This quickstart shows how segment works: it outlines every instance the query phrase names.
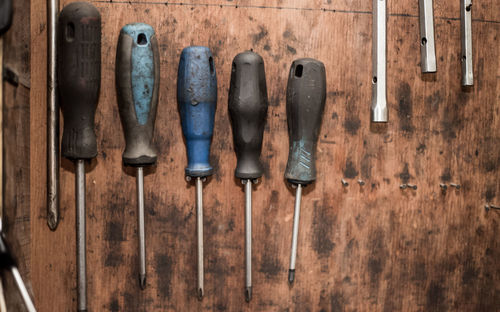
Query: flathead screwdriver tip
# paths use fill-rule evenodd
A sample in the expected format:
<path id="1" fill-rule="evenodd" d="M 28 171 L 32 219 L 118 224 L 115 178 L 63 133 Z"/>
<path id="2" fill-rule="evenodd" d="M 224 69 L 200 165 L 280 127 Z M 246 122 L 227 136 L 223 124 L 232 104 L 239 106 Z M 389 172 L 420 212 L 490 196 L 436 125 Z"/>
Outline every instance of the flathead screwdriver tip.
<path id="1" fill-rule="evenodd" d="M 289 284 L 293 284 L 295 275 L 295 270 L 291 270 L 290 268 L 289 272 L 288 277 Z"/>
<path id="2" fill-rule="evenodd" d="M 203 299 L 204 293 L 203 288 L 198 288 L 198 300 L 202 301 L 201 300 Z"/>
<path id="3" fill-rule="evenodd" d="M 146 287 L 146 275 L 142 274 L 140 274 L 139 277 L 139 281 L 141 290 L 144 290 Z"/>
<path id="4" fill-rule="evenodd" d="M 245 292 L 245 298 L 246 302 L 250 302 L 252 298 L 252 287 L 250 286 L 251 287 L 246 287 Z"/>

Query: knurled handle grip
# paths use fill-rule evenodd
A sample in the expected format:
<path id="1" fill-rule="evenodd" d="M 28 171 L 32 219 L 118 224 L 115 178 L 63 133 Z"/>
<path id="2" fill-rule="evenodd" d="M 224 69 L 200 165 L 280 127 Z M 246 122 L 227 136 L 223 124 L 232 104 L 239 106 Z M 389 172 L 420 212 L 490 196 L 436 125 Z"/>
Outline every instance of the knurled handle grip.
<path id="1" fill-rule="evenodd" d="M 289 139 L 289 155 L 285 173 L 285 177 L 290 183 L 306 185 L 316 180 L 316 148 L 322 120 L 326 96 L 326 77 L 324 63 L 313 59 L 303 58 L 294 61 L 291 67 L 287 87 L 287 104 L 286 102 Z"/>
<path id="2" fill-rule="evenodd" d="M 212 54 L 208 47 L 196 46 L 192 46 L 186 48 L 182 51 L 178 70 L 177 85 L 177 95 L 178 107 L 181 119 L 182 129 L 186 144 L 188 164 L 185 170 L 186 176 L 195 177 L 202 177 L 212 175 L 213 169 L 209 162 L 210 154 L 210 147 L 213 134 L 214 122 L 217 98 L 217 85 L 216 72 Z"/>
<path id="3" fill-rule="evenodd" d="M 133 166 L 143 166 L 155 164 L 157 159 L 157 151 L 153 143 L 153 134 L 157 110 L 160 74 L 158 45 L 154 29 L 149 25 L 141 23 L 136 23 L 123 26 L 118 40 L 115 69 L 117 97 L 120 115 L 125 135 L 126 147 L 122 156 L 123 164 Z"/>
<path id="4" fill-rule="evenodd" d="M 264 129 L 266 121 L 268 106 L 268 100 L 265 73 L 264 62 L 260 55 L 251 51 L 247 51 L 237 55 L 234 59 L 232 65 L 231 79 L 228 102 L 228 108 L 232 124 L 234 146 L 237 157 L 237 166 L 235 170 L 235 177 L 242 179 L 256 179 L 262 177 L 263 169 L 260 160 Z"/>
<path id="5" fill-rule="evenodd" d="M 91 159 L 97 155 L 97 145 L 94 130 L 94 117 L 99 96 L 101 67 L 101 18 L 97 9 L 89 3 L 83 2 L 75 2 L 64 7 L 59 16 L 58 76 L 60 103 L 64 119 L 64 127 L 62 143 L 62 156 L 71 159 Z"/>

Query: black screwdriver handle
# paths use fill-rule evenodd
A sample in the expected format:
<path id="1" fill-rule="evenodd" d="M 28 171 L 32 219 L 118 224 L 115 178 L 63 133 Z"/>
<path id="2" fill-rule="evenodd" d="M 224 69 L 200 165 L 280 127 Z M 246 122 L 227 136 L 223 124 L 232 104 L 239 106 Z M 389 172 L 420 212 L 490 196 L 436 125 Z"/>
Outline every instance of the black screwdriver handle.
<path id="1" fill-rule="evenodd" d="M 237 156 L 237 166 L 235 170 L 235 177 L 242 179 L 256 179 L 261 177 L 263 172 L 262 165 L 259 158 L 261 153 L 264 129 L 266 121 L 268 106 L 268 100 L 265 73 L 264 62 L 260 55 L 251 51 L 247 51 L 237 55 L 233 60 L 230 86 L 228 102 L 228 108 L 232 124 L 235 151 Z"/>
<path id="2" fill-rule="evenodd" d="M 12 4 L 13 6 L 12 0 L 0 0 L 0 36 L 4 34 L 10 27 L 12 23 Z"/>
<path id="3" fill-rule="evenodd" d="M 62 141 L 62 156 L 71 159 L 91 159 L 97 155 L 96 137 L 94 131 L 94 117 L 99 96 L 101 67 L 101 18 L 97 9 L 89 3 L 83 2 L 75 2 L 64 7 L 59 16 L 58 76 L 60 103 L 64 119 L 64 129 Z"/>
<path id="4" fill-rule="evenodd" d="M 326 94 L 326 77 L 324 64 L 322 62 L 308 58 L 302 58 L 294 61 L 291 66 L 287 87 L 287 115 L 289 138 L 289 155 L 285 174 L 285 178 L 292 184 L 299 184 L 306 185 L 316 180 L 316 148 L 325 104 Z"/>
<path id="5" fill-rule="evenodd" d="M 154 29 L 149 25 L 142 23 L 135 23 L 124 26 L 121 31 L 118 42 L 116 60 L 116 86 L 119 110 L 125 134 L 126 147 L 122 157 L 124 165 L 142 166 L 155 164 L 157 159 L 157 151 L 153 143 L 154 126 L 157 110 L 160 75 L 158 44 Z"/>

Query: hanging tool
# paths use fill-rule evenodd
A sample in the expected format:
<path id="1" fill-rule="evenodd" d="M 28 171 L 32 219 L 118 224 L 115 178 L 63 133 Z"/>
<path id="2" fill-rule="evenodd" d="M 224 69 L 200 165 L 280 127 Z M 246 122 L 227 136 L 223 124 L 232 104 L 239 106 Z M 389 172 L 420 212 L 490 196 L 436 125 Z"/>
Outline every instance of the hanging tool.
<path id="1" fill-rule="evenodd" d="M 294 61 L 291 67 L 287 87 L 287 115 L 289 138 L 289 153 L 285 176 L 287 180 L 296 190 L 290 262 L 288 279 L 290 284 L 294 282 L 296 259 L 302 189 L 316 180 L 316 149 L 326 98 L 326 77 L 324 63 L 313 59 L 303 58 Z"/>
<path id="2" fill-rule="evenodd" d="M 160 73 L 158 45 L 154 29 L 149 25 L 141 23 L 135 23 L 124 26 L 121 31 L 118 41 L 116 60 L 116 85 L 119 110 L 125 135 L 126 147 L 122 157 L 124 165 L 136 167 L 137 171 L 137 192 L 140 266 L 139 275 L 140 288 L 144 289 L 146 285 L 146 264 L 143 178 L 143 167 L 155 165 L 157 160 L 157 151 L 152 142 L 157 109 Z"/>
<path id="3" fill-rule="evenodd" d="M 462 69 L 462 86 L 473 86 L 473 64 L 472 41 L 472 21 L 471 14 L 472 0 L 460 0 L 461 20 L 461 45 L 462 55 L 461 59 Z"/>
<path id="4" fill-rule="evenodd" d="M 30 297 L 26 286 L 20 274 L 13 256 L 12 255 L 2 232 L 1 225 L 1 219 L 0 222 L 0 265 L 1 265 L 0 269 L 7 271 L 10 271 L 14 279 L 16 285 L 22 298 L 27 311 L 30 312 L 36 312 L 36 309 Z"/>
<path id="5" fill-rule="evenodd" d="M 59 222 L 59 132 L 59 112 L 57 76 L 57 16 L 59 8 L 59 0 L 47 0 L 47 33 L 48 37 L 47 44 L 47 100 L 48 104 L 47 117 L 47 223 L 50 229 L 54 231 L 57 227 Z"/>
<path id="6" fill-rule="evenodd" d="M 372 85 L 373 83 L 372 92 L 371 121 L 376 123 L 388 121 L 388 112 L 386 94 L 386 0 L 373 0 L 373 25 L 372 54 L 372 60 L 373 72 Z"/>
<path id="7" fill-rule="evenodd" d="M 75 2 L 66 6 L 61 12 L 59 17 L 58 60 L 58 75 L 60 102 L 64 120 L 64 125 L 61 150 L 63 156 L 75 162 L 76 166 L 76 220 L 77 252 L 77 265 L 78 311 L 87 311 L 86 292 L 86 270 L 85 187 L 85 162 L 97 156 L 97 144 L 94 129 L 94 117 L 99 97 L 101 66 L 101 18 L 97 9 L 89 3 L 83 2 Z"/>
<path id="8" fill-rule="evenodd" d="M 431 73 L 436 72 L 436 55 L 435 51 L 434 28 L 433 5 L 433 0 L 419 0 L 420 22 L 421 46 L 421 69 L 423 73 Z"/>
<path id="9" fill-rule="evenodd" d="M 188 165 L 185 169 L 186 180 L 190 181 L 195 178 L 196 190 L 198 255 L 198 284 L 197 293 L 199 300 L 203 298 L 204 290 L 203 245 L 203 216 L 202 183 L 213 174 L 213 169 L 209 162 L 217 98 L 217 83 L 215 66 L 210 48 L 201 46 L 192 46 L 186 48 L 182 51 L 178 70 L 177 87 L 177 100 L 181 119 L 182 129 L 186 144 L 188 161 Z"/>
<path id="10" fill-rule="evenodd" d="M 268 103 L 264 64 L 262 57 L 258 54 L 251 51 L 247 51 L 237 55 L 234 59 L 232 65 L 231 79 L 228 102 L 228 108 L 232 123 L 234 145 L 237 156 L 237 166 L 235 170 L 235 176 L 240 179 L 245 189 L 245 253 L 246 273 L 245 296 L 247 303 L 252 299 L 252 272 L 251 268 L 252 246 L 252 184 L 257 183 L 263 172 L 263 168 L 259 158 L 261 153 L 264 129 L 267 115 Z"/>
<path id="11" fill-rule="evenodd" d="M 0 3 L 0 36 L 4 34 L 10 27 L 12 23 L 12 0 L 1 0 Z"/>

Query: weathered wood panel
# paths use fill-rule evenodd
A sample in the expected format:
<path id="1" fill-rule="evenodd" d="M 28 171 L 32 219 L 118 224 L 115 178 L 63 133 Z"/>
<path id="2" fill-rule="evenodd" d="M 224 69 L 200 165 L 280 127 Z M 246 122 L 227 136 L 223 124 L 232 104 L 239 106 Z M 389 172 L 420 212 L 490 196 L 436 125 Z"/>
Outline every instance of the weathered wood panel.
<path id="1" fill-rule="evenodd" d="M 381 128 L 369 124 L 369 107 L 371 99 L 371 3 L 367 1 L 204 1 L 184 3 L 147 2 L 95 2 L 103 17 L 102 83 L 100 100 L 96 117 L 99 155 L 87 173 L 87 216 L 89 305 L 92 311 L 148 311 L 245 310 L 266 311 L 367 310 L 441 311 L 445 310 L 494 311 L 500 301 L 500 276 L 498 232 L 499 214 L 483 210 L 485 202 L 498 203 L 500 154 L 499 116 L 500 52 L 496 48 L 500 31 L 500 14 L 496 1 L 487 1 L 474 7 L 474 51 L 476 86 L 467 93 L 460 88 L 460 40 L 458 3 L 435 2 L 438 74 L 421 76 L 417 1 L 390 2 L 388 24 L 388 96 L 391 123 Z M 145 177 L 148 277 L 148 289 L 140 292 L 137 281 L 137 247 L 135 179 L 120 163 L 124 143 L 114 91 L 114 58 L 119 29 L 126 23 L 140 21 L 154 25 L 159 38 L 162 80 L 155 140 L 160 150 L 159 165 Z M 45 220 L 45 22 L 44 1 L 33 1 L 32 6 L 32 38 L 33 48 L 31 124 L 31 184 L 32 236 L 37 238 L 32 250 L 32 276 L 37 303 L 41 311 L 75 310 L 74 168 L 70 162 L 63 160 L 61 174 L 62 223 L 54 234 L 48 230 Z M 184 181 L 185 151 L 176 104 L 176 71 L 181 48 L 191 44 L 210 46 L 214 54 L 217 71 L 219 97 L 212 153 L 215 174 L 205 187 L 205 238 L 206 298 L 200 303 L 194 295 L 196 284 L 194 187 Z M 244 278 L 244 196 L 239 182 L 232 177 L 235 164 L 227 105 L 231 60 L 240 51 L 252 48 L 265 59 L 270 104 L 262 157 L 267 171 L 254 193 L 254 300 L 246 305 L 243 294 Z M 290 289 L 286 279 L 291 235 L 294 195 L 282 179 L 288 151 L 285 105 L 285 92 L 288 70 L 293 59 L 305 56 L 319 58 L 327 68 L 328 96 L 318 152 L 319 181 L 304 192 L 296 284 Z M 460 190 L 440 191 L 440 182 L 461 184 Z M 418 190 L 399 190 L 400 183 L 418 184 Z M 351 183 L 342 188 L 342 177 Z M 358 178 L 366 182 L 364 186 L 357 185 Z"/>

